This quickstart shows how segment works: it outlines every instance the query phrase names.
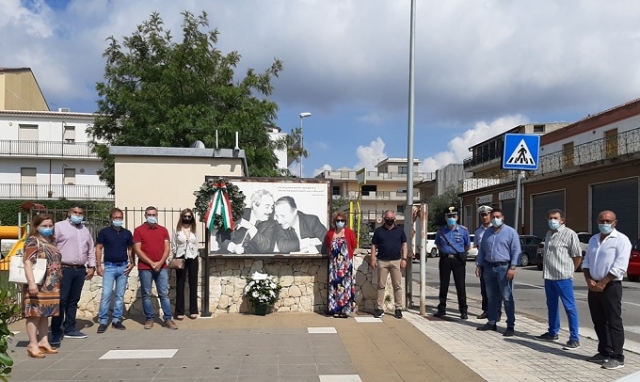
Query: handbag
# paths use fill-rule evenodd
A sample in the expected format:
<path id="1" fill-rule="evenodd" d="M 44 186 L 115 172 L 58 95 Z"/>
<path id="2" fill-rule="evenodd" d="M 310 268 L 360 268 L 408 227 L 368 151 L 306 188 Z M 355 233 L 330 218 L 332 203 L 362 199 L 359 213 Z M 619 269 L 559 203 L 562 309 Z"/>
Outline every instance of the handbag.
<path id="1" fill-rule="evenodd" d="M 174 258 L 170 260 L 168 267 L 170 269 L 184 269 L 185 265 L 185 259 L 183 258 Z"/>
<path id="2" fill-rule="evenodd" d="M 24 268 L 23 256 L 16 255 L 11 257 L 10 262 L 9 281 L 20 284 L 28 284 Z M 34 276 L 34 280 L 37 285 L 39 285 L 43 282 L 47 267 L 47 260 L 43 258 L 38 258 L 34 266 L 32 267 Z"/>

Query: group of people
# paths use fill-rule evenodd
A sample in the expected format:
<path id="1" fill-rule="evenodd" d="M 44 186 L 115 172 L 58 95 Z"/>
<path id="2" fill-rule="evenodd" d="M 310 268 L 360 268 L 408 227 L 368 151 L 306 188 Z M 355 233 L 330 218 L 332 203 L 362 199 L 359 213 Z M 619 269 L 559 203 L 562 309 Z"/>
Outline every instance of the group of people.
<path id="1" fill-rule="evenodd" d="M 44 358 L 46 354 L 56 354 L 63 338 L 72 339 L 82 339 L 87 337 L 76 326 L 76 314 L 84 283 L 96 274 L 102 277 L 102 293 L 98 317 L 99 322 L 97 333 L 103 333 L 108 329 L 111 300 L 113 296 L 114 304 L 111 325 L 114 329 L 123 330 L 124 298 L 130 272 L 136 265 L 134 255 L 139 259 L 137 263 L 145 321 L 144 328 L 149 330 L 154 326 L 155 315 L 151 300 L 152 287 L 155 283 L 163 315 L 163 324 L 170 329 L 178 329 L 173 317 L 179 320 L 185 319 L 185 283 L 188 275 L 189 289 L 189 318 L 197 318 L 198 240 L 196 236 L 196 222 L 192 209 L 186 209 L 181 212 L 172 240 L 166 228 L 158 224 L 158 213 L 156 207 L 148 207 L 145 211 L 145 221 L 132 232 L 123 227 L 123 211 L 115 207 L 110 212 L 110 225 L 99 232 L 95 244 L 91 234 L 84 224 L 84 209 L 76 204 L 68 212 L 68 218 L 54 224 L 53 216 L 46 214 L 35 215 L 31 223 L 31 235 L 25 242 L 23 259 L 27 281 L 23 293 L 24 312 L 29 340 L 27 347 L 28 355 L 34 358 Z M 184 258 L 184 268 L 176 270 L 176 292 L 175 311 L 172 317 L 169 295 L 169 274 L 166 261 L 172 251 L 175 258 Z M 39 258 L 46 259 L 47 265 L 44 281 L 38 286 L 34 277 L 33 266 Z M 48 336 L 48 317 L 51 317 L 51 335 Z"/>
<path id="2" fill-rule="evenodd" d="M 322 240 L 326 237 L 327 229 L 317 216 L 300 211 L 294 198 L 288 195 L 275 199 L 270 190 L 260 189 L 252 193 L 249 202 L 249 207 L 245 209 L 242 219 L 238 221 L 233 230 L 227 230 L 220 233 L 219 243 L 214 243 L 218 253 L 247 254 L 295 253 L 319 254 L 324 251 Z"/>
<path id="3" fill-rule="evenodd" d="M 548 311 L 548 331 L 534 338 L 543 341 L 558 341 L 560 326 L 559 299 L 563 304 L 569 323 L 569 338 L 563 346 L 563 350 L 574 350 L 580 347 L 578 314 L 573 291 L 573 276 L 581 264 L 588 290 L 588 304 L 591 317 L 598 339 L 598 353 L 586 360 L 603 365 L 603 369 L 617 369 L 624 366 L 624 330 L 621 314 L 622 280 L 627 268 L 631 251 L 631 243 L 627 236 L 615 229 L 617 222 L 615 213 L 607 210 L 600 212 L 597 218 L 599 232 L 591 237 L 584 258 L 576 232 L 565 226 L 565 215 L 562 210 L 553 209 L 547 212 L 548 230 L 545 237 L 543 269 L 544 286 Z M 478 209 L 481 225 L 474 233 L 474 244 L 478 249 L 475 273 L 480 279 L 483 313 L 476 318 L 488 321 L 476 329 L 482 331 L 496 331 L 503 305 L 507 318 L 503 337 L 515 336 L 515 307 L 513 293 L 513 282 L 521 253 L 520 239 L 516 230 L 504 224 L 504 215 L 500 209 L 482 205 Z M 468 319 L 465 285 L 466 254 L 471 246 L 468 229 L 456 223 L 458 219 L 457 213 L 452 206 L 446 214 L 447 224 L 438 231 L 435 242 L 440 254 L 439 268 L 440 280 L 439 304 L 433 316 L 442 317 L 446 315 L 446 304 L 451 272 L 453 273 L 461 319 Z"/>

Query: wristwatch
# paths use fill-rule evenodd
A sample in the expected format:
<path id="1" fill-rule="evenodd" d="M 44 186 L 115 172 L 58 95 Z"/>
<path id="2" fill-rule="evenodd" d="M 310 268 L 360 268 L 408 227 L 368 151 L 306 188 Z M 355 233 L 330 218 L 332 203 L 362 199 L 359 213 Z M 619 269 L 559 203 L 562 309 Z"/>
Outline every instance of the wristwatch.
<path id="1" fill-rule="evenodd" d="M 510 270 L 516 270 L 516 266 L 515 265 L 511 265 L 510 268 Z"/>

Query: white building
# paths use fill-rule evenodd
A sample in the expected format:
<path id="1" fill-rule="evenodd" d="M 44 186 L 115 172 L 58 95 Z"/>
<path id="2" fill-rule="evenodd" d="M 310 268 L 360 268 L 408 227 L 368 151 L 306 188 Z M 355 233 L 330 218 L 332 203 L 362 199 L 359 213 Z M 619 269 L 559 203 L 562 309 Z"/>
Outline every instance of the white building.
<path id="1" fill-rule="evenodd" d="M 94 115 L 89 113 L 73 113 L 65 109 L 61 109 L 57 112 L 45 111 L 28 111 L 0 110 L 0 186 L 0 199 L 57 199 L 62 198 L 71 199 L 114 200 L 108 187 L 99 179 L 98 172 L 102 167 L 102 160 L 91 151 L 87 129 L 94 121 Z"/>

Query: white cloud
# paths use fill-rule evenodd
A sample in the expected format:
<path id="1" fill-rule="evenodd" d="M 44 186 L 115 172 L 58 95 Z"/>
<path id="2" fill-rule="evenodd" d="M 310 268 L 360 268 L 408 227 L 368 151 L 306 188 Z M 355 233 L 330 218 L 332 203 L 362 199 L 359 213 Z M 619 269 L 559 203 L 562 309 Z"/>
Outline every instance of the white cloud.
<path id="1" fill-rule="evenodd" d="M 424 159 L 423 163 L 420 164 L 420 171 L 425 172 L 433 172 L 452 163 L 460 163 L 471 155 L 468 149 L 472 146 L 522 124 L 528 123 L 528 118 L 521 115 L 515 115 L 500 117 L 489 123 L 482 121 L 476 123 L 474 128 L 466 131 L 460 136 L 456 137 L 449 142 L 447 151 L 440 152 Z"/>
<path id="2" fill-rule="evenodd" d="M 359 121 L 368 124 L 379 126 L 383 124 L 387 118 L 384 113 L 382 113 L 378 111 L 377 111 L 358 117 L 357 120 Z"/>
<path id="3" fill-rule="evenodd" d="M 377 163 L 381 160 L 387 158 L 387 155 L 385 151 L 385 144 L 379 136 L 375 141 L 373 141 L 367 146 L 359 146 L 356 150 L 356 154 L 360 161 L 355 165 L 354 169 L 358 170 L 364 167 L 368 170 L 374 170 Z"/>
<path id="4" fill-rule="evenodd" d="M 315 169 L 313 172 L 313 177 L 317 176 L 320 173 L 327 170 L 330 171 L 332 170 L 332 166 L 328 164 L 324 164 L 321 169 Z"/>

